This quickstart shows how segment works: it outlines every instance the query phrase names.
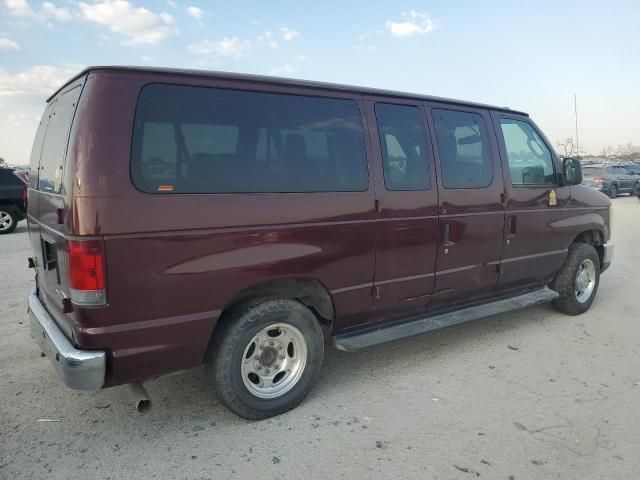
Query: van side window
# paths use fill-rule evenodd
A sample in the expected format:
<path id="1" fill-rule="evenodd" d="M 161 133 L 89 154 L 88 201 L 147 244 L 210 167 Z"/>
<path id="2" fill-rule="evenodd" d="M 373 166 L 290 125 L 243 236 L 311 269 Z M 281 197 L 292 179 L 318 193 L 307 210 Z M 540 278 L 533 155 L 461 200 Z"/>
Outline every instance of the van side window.
<path id="1" fill-rule="evenodd" d="M 491 184 L 493 177 L 493 166 L 486 124 L 481 115 L 475 113 L 438 109 L 433 109 L 432 113 L 435 127 L 443 186 L 447 188 L 482 188 L 487 187 Z"/>
<path id="2" fill-rule="evenodd" d="M 356 102 L 352 100 L 184 86 L 151 84 L 143 89 L 137 107 L 132 150 L 132 177 L 135 185 L 144 192 L 179 193 L 325 192 L 362 191 L 368 189 L 368 170 L 360 110 Z"/>
<path id="3" fill-rule="evenodd" d="M 78 86 L 60 96 L 56 100 L 46 129 L 40 162 L 38 189 L 46 192 L 61 193 L 62 171 L 65 160 L 71 125 L 77 104 L 82 88 Z"/>
<path id="4" fill-rule="evenodd" d="M 552 154 L 535 130 L 528 122 L 505 118 L 501 118 L 500 123 L 504 140 L 512 183 L 515 186 L 542 185 L 556 185 L 553 165 Z"/>
<path id="5" fill-rule="evenodd" d="M 419 108 L 411 106 L 377 103 L 375 109 L 382 153 L 385 187 L 389 190 L 426 190 L 430 187 L 429 162 L 426 133 L 423 116 Z"/>

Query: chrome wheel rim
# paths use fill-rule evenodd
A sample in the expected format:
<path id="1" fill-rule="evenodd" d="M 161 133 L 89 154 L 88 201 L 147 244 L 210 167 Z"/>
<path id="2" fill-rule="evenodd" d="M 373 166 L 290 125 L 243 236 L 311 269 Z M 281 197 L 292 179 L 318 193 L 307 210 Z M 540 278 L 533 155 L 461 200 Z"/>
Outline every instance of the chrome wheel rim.
<path id="1" fill-rule="evenodd" d="M 596 270 L 595 265 L 591 259 L 585 259 L 578 268 L 575 279 L 575 295 L 578 302 L 583 303 L 587 302 L 590 298 L 595 288 L 596 276 Z"/>
<path id="2" fill-rule="evenodd" d="M 13 224 L 13 219 L 10 214 L 4 211 L 0 211 L 0 230 L 3 231 L 8 230 Z"/>
<path id="3" fill-rule="evenodd" d="M 274 323 L 260 330 L 245 347 L 241 362 L 241 375 L 244 384 L 251 394 L 259 398 L 270 399 L 282 396 L 294 387 L 301 378 L 307 363 L 307 343 L 300 330 L 290 324 L 282 323 Z"/>

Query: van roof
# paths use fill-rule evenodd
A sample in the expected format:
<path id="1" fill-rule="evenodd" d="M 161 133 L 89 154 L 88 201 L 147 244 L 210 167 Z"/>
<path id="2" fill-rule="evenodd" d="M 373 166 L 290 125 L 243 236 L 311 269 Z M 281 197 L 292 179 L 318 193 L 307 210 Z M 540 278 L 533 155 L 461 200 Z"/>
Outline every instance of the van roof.
<path id="1" fill-rule="evenodd" d="M 268 76 L 227 72 L 157 67 L 127 66 L 89 66 L 70 79 L 47 99 L 47 103 L 52 99 L 70 83 L 79 78 L 93 71 L 104 71 L 133 72 L 188 76 L 193 77 L 214 78 L 266 83 L 267 84 L 319 88 L 329 90 L 403 98 L 407 98 L 473 107 L 510 112 L 529 116 L 526 112 L 511 109 L 507 107 L 503 107 L 474 102 L 453 99 L 428 95 L 342 84 Z"/>

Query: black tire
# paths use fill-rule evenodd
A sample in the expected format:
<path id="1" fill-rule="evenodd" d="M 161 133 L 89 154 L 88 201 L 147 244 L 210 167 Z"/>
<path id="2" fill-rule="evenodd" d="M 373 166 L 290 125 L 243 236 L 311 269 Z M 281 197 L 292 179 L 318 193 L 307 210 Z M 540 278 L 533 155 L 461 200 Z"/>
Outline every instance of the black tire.
<path id="1" fill-rule="evenodd" d="M 617 197 L 618 193 L 618 189 L 616 184 L 611 184 L 609 188 L 609 195 L 608 193 L 609 198 L 613 199 Z"/>
<path id="2" fill-rule="evenodd" d="M 594 247 L 588 244 L 580 243 L 574 243 L 570 248 L 566 259 L 562 267 L 552 282 L 550 287 L 560 295 L 557 299 L 553 301 L 553 306 L 560 312 L 571 315 L 578 315 L 587 311 L 590 307 L 596 295 L 598 289 L 600 276 L 600 259 Z M 577 297 L 576 290 L 576 286 L 578 270 L 585 260 L 590 260 L 595 268 L 595 279 L 593 289 L 587 300 L 580 302 Z"/>
<path id="3" fill-rule="evenodd" d="M 294 408 L 306 397 L 317 381 L 322 365 L 324 354 L 324 340 L 320 325 L 312 312 L 301 303 L 295 300 L 276 298 L 257 298 L 235 307 L 221 318 L 209 346 L 205 361 L 205 367 L 208 377 L 212 382 L 218 397 L 223 404 L 237 415 L 246 419 L 255 420 L 263 419 L 278 415 Z M 243 382 L 241 371 L 241 364 L 246 348 L 255 336 L 272 323 L 285 323 L 297 328 L 304 338 L 307 350 L 306 363 L 300 377 L 290 390 L 275 398 L 260 398 L 252 393 Z"/>
<path id="4" fill-rule="evenodd" d="M 4 220 L 7 221 L 7 218 L 10 223 L 7 227 L 5 224 L 0 225 L 0 234 L 8 234 L 14 231 L 16 227 L 18 222 L 18 218 L 15 211 L 11 208 L 0 206 L 0 221 Z"/>

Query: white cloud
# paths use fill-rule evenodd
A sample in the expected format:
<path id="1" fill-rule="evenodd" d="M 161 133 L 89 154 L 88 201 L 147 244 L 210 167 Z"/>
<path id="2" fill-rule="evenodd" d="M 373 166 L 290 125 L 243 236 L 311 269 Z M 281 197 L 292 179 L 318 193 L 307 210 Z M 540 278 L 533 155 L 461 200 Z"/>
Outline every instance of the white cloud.
<path id="1" fill-rule="evenodd" d="M 202 19 L 204 15 L 204 11 L 198 7 L 194 6 L 189 6 L 187 9 L 187 13 L 194 18 L 198 20 Z"/>
<path id="2" fill-rule="evenodd" d="M 250 47 L 250 42 L 244 40 L 244 41 L 237 37 L 226 37 L 219 41 L 206 40 L 190 44 L 187 48 L 191 53 L 199 55 L 207 55 L 217 57 L 230 57 L 237 58 L 242 56 Z"/>
<path id="3" fill-rule="evenodd" d="M 41 117 L 32 115 L 25 113 L 10 113 L 7 118 L 9 124 L 15 127 L 23 127 L 25 126 L 30 127 L 35 124 L 36 126 L 39 122 Z"/>
<path id="4" fill-rule="evenodd" d="M 389 20 L 385 24 L 392 36 L 401 37 L 405 37 L 428 34 L 436 28 L 436 24 L 429 14 L 421 13 L 412 10 L 409 12 L 403 12 L 404 21 L 396 22 Z"/>
<path id="5" fill-rule="evenodd" d="M 46 1 L 41 4 L 40 10 L 36 11 L 32 8 L 26 0 L 4 0 L 4 3 L 10 14 L 17 17 L 30 17 L 41 21 L 45 21 L 51 19 L 58 21 L 67 21 L 72 20 L 73 16 L 69 8 L 65 7 L 56 7 L 53 3 Z"/>
<path id="6" fill-rule="evenodd" d="M 50 96 L 53 93 L 68 80 L 80 71 L 83 67 L 75 65 L 71 65 L 60 67 L 45 65 L 36 65 L 17 73 L 11 74 L 0 68 L 0 98 L 30 95 Z"/>
<path id="7" fill-rule="evenodd" d="M 173 17 L 165 12 L 155 13 L 143 7 L 137 7 L 125 0 L 105 0 L 101 2 L 89 4 L 79 1 L 80 15 L 84 20 L 107 27 L 113 32 L 122 35 L 126 38 L 126 44 L 156 44 L 176 34 L 177 30 L 173 25 Z"/>
<path id="8" fill-rule="evenodd" d="M 294 66 L 290 64 L 283 64 L 285 65 L 273 67 L 270 71 L 270 74 L 274 75 L 289 74 L 293 73 L 296 70 Z"/>
<path id="9" fill-rule="evenodd" d="M 35 12 L 30 7 L 26 0 L 4 0 L 4 3 L 10 14 L 15 16 L 22 17 L 34 16 Z"/>
<path id="10" fill-rule="evenodd" d="M 49 2 L 43 2 L 41 8 L 41 13 L 47 18 L 51 18 L 62 22 L 66 21 L 70 21 L 73 17 L 70 10 L 65 7 L 57 7 L 53 4 Z"/>
<path id="11" fill-rule="evenodd" d="M 283 37 L 285 41 L 289 41 L 294 39 L 300 36 L 300 33 L 294 30 L 292 30 L 286 27 L 282 27 L 280 30 Z"/>
<path id="12" fill-rule="evenodd" d="M 309 58 L 306 55 L 302 54 L 298 55 L 297 54 L 296 60 L 303 62 L 307 60 Z"/>
<path id="13" fill-rule="evenodd" d="M 260 35 L 257 39 L 259 43 L 266 43 L 270 48 L 274 49 L 278 49 L 279 45 L 277 41 L 273 38 L 273 35 L 271 31 L 265 31 L 264 34 Z"/>
<path id="14" fill-rule="evenodd" d="M 1 38 L 0 36 L 0 51 L 19 50 L 21 50 L 20 49 L 19 45 L 15 42 L 7 38 Z"/>

